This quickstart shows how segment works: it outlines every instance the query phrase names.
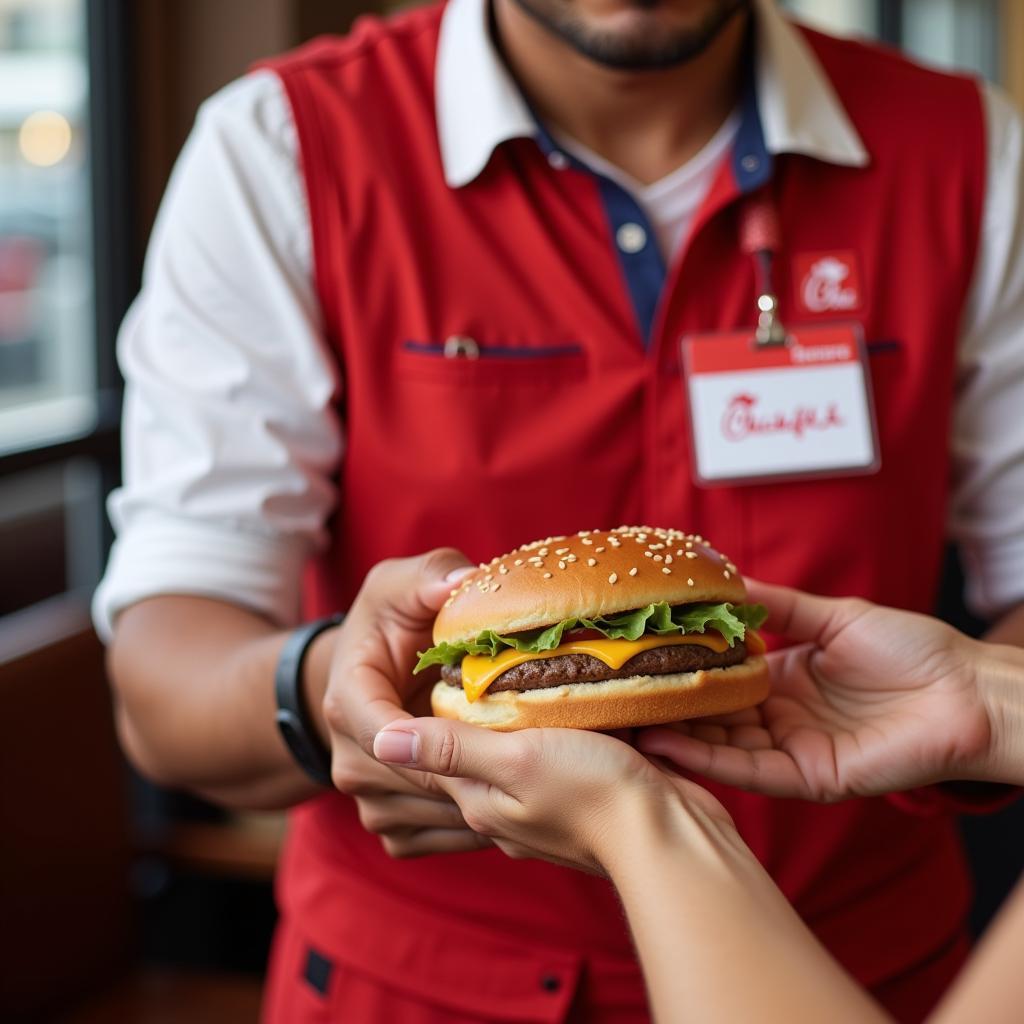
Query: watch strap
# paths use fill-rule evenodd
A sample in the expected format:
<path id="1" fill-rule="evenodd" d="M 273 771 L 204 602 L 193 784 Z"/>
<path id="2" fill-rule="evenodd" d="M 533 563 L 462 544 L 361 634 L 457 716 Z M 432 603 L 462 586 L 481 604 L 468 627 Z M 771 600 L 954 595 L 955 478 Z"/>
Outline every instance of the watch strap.
<path id="1" fill-rule="evenodd" d="M 320 785 L 331 787 L 331 757 L 318 736 L 304 698 L 302 683 L 302 670 L 306 655 L 313 641 L 326 630 L 340 624 L 345 617 L 342 613 L 304 625 L 293 631 L 286 641 L 279 656 L 275 673 L 276 723 L 284 741 L 295 760 L 308 776 Z"/>

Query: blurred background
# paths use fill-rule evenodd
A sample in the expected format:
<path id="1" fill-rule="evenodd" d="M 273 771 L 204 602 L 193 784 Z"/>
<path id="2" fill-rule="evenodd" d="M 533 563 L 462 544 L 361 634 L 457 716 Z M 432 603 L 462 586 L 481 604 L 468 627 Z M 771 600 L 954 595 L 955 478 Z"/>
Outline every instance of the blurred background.
<path id="1" fill-rule="evenodd" d="M 150 786 L 130 775 L 116 749 L 100 648 L 88 625 L 88 597 L 102 570 L 111 537 L 102 502 L 118 479 L 120 384 L 113 353 L 117 326 L 138 287 L 144 245 L 167 177 L 201 99 L 246 70 L 251 62 L 321 33 L 344 31 L 359 13 L 389 8 L 351 0 L 0 0 L 0 680 L 5 736 L 0 755 L 0 920 L 6 953 L 0 984 L 0 1020 L 135 1021 L 253 1021 L 274 916 L 270 884 L 283 822 L 276 816 L 228 816 L 200 802 Z M 970 70 L 1000 83 L 1024 106 L 1024 2 L 1020 0 L 790 0 L 785 5 L 805 20 L 837 32 L 876 37 L 931 64 Z M 975 926 L 981 930 L 1019 869 L 1024 820 L 1020 808 L 964 827 L 980 887 Z M 960 608 L 956 552 L 951 552 L 941 612 L 963 627 L 977 629 Z"/>

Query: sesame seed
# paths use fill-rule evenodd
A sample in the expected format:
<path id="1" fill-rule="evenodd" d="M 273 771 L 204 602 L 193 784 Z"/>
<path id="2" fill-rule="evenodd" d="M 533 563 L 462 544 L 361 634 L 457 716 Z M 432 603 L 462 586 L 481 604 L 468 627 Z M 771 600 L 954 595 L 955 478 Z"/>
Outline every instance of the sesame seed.
<path id="1" fill-rule="evenodd" d="M 482 570 L 487 568 L 487 564 L 480 562 L 478 568 Z"/>
<path id="2" fill-rule="evenodd" d="M 667 567 L 663 567 L 661 571 L 665 574 L 671 574 L 672 570 L 671 569 Z"/>
<path id="3" fill-rule="evenodd" d="M 687 582 L 689 586 L 694 586 L 694 580 L 691 578 L 687 578 Z"/>
<path id="4" fill-rule="evenodd" d="M 486 593 L 489 592 L 490 588 L 488 584 L 485 583 L 481 585 L 480 589 L 482 593 Z"/>
<path id="5" fill-rule="evenodd" d="M 514 566 L 522 566 L 524 563 L 523 559 L 516 559 L 514 562 Z"/>
<path id="6" fill-rule="evenodd" d="M 487 583 L 488 582 L 492 581 L 494 577 L 493 574 L 490 573 L 485 575 L 484 579 Z"/>
<path id="7" fill-rule="evenodd" d="M 565 557 L 565 561 L 571 563 L 578 561 L 576 554 L 571 554 Z"/>
<path id="8" fill-rule="evenodd" d="M 499 573 L 505 575 L 503 574 L 508 574 L 509 570 L 504 564 L 499 566 Z"/>
<path id="9" fill-rule="evenodd" d="M 664 559 L 666 564 L 671 564 L 673 560 L 673 556 L 671 554 L 667 554 Z"/>
<path id="10" fill-rule="evenodd" d="M 684 552 L 684 550 L 679 548 L 676 552 L 676 556 L 679 557 L 683 556 Z"/>
<path id="11" fill-rule="evenodd" d="M 593 558 L 588 558 L 587 562 L 588 566 L 592 566 L 590 567 L 596 566 L 597 562 L 597 560 Z"/>
<path id="12" fill-rule="evenodd" d="M 725 579 L 729 579 L 731 574 L 728 570 L 725 570 L 723 574 L 723 575 Z"/>
<path id="13" fill-rule="evenodd" d="M 539 549 L 538 554 L 541 556 L 546 556 L 549 554 L 549 550 L 546 546 Z"/>
<path id="14" fill-rule="evenodd" d="M 729 571 L 736 574 L 736 566 L 730 562 L 726 562 L 726 566 Z"/>
<path id="15" fill-rule="evenodd" d="M 566 563 L 563 559 L 558 562 L 558 568 L 564 570 L 566 567 Z"/>
<path id="16" fill-rule="evenodd" d="M 567 546 L 562 548 L 556 549 L 556 555 L 563 555 L 567 554 L 570 550 Z"/>
<path id="17" fill-rule="evenodd" d="M 632 567 L 629 571 L 629 575 L 632 576 L 636 576 L 638 572 L 638 571 L 637 567 Z"/>
<path id="18" fill-rule="evenodd" d="M 595 548 L 595 553 L 602 553 L 606 550 L 605 547 L 601 546 Z"/>
<path id="19" fill-rule="evenodd" d="M 653 556 L 654 561 L 656 562 L 660 562 L 664 560 L 663 556 L 659 554 Z"/>
<path id="20" fill-rule="evenodd" d="M 689 559 L 696 559 L 699 555 L 695 552 L 691 551 L 686 551 L 685 557 Z"/>
<path id="21" fill-rule="evenodd" d="M 552 578 L 552 573 L 549 571 L 543 574 L 543 578 L 548 579 Z"/>
<path id="22" fill-rule="evenodd" d="M 613 572 L 608 578 L 610 584 L 614 584 L 617 582 L 618 578 L 617 574 Z"/>
<path id="23" fill-rule="evenodd" d="M 496 582 L 492 585 L 491 590 L 493 592 L 495 592 L 499 590 L 501 586 L 500 582 Z"/>
<path id="24" fill-rule="evenodd" d="M 648 550 L 644 552 L 645 556 L 650 558 L 653 557 L 653 553 L 649 550 Z"/>
<path id="25" fill-rule="evenodd" d="M 581 543 L 588 546 L 593 544 L 593 541 L 588 537 L 582 537 Z"/>
<path id="26" fill-rule="evenodd" d="M 453 598 L 449 597 L 445 602 L 444 606 L 446 607 L 450 607 L 453 603 Z"/>
<path id="27" fill-rule="evenodd" d="M 687 541 L 684 545 L 686 549 L 692 549 L 693 545 L 693 541 Z"/>

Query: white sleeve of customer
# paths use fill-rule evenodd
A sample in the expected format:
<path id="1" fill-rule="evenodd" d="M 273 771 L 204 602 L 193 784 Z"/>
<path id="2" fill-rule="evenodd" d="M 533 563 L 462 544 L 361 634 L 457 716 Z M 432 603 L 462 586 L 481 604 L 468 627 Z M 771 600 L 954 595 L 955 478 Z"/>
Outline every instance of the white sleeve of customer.
<path id="1" fill-rule="evenodd" d="M 1024 599 L 1024 127 L 1019 113 L 1001 91 L 986 85 L 984 95 L 988 135 L 987 191 L 977 264 L 963 322 L 952 444 L 954 472 L 949 532 L 961 547 L 967 579 L 967 603 L 979 614 L 993 618 Z"/>
<path id="2" fill-rule="evenodd" d="M 326 344 L 313 282 L 309 217 L 290 107 L 277 77 L 261 71 L 232 84 L 204 104 L 171 179 L 150 243 L 141 293 L 122 326 L 117 349 L 125 381 L 123 486 L 110 497 L 109 510 L 117 534 L 106 573 L 94 599 L 94 619 L 100 635 L 109 639 L 118 611 L 144 598 L 162 594 L 207 595 L 246 606 L 283 625 L 297 620 L 302 568 L 312 549 L 324 540 L 324 522 L 336 503 L 335 473 L 343 444 L 335 408 L 340 381 Z"/>

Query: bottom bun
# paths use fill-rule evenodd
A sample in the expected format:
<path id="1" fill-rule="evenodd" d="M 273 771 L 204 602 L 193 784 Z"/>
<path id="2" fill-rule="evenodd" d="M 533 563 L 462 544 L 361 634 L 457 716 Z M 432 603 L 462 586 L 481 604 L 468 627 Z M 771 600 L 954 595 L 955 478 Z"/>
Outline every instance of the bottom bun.
<path id="1" fill-rule="evenodd" d="M 599 682 L 577 683 L 527 691 L 503 691 L 484 695 L 471 704 L 462 689 L 439 681 L 432 690 L 431 703 L 435 716 L 454 719 L 504 732 L 539 727 L 552 727 L 603 730 L 668 723 L 690 718 L 728 713 L 756 705 L 768 697 L 770 676 L 764 657 L 752 657 L 735 666 L 700 670 L 688 673 L 636 676 Z"/>

